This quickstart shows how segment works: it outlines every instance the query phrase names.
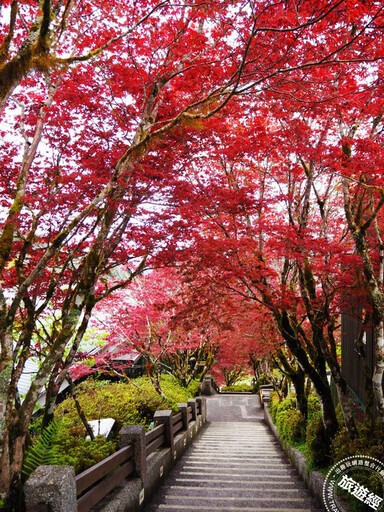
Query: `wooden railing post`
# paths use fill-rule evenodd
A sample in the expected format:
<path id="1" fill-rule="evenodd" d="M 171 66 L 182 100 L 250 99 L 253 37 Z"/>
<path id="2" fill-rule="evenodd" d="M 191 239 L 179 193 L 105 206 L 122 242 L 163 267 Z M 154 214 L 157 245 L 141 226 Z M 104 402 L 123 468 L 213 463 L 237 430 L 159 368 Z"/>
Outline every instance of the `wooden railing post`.
<path id="1" fill-rule="evenodd" d="M 74 468 L 71 466 L 39 466 L 28 479 L 25 485 L 25 501 L 27 510 L 53 510 L 56 512 L 77 512 L 77 504 L 76 485 Z"/>
<path id="2" fill-rule="evenodd" d="M 197 404 L 195 399 L 188 399 L 188 406 L 190 406 L 192 410 L 192 421 L 196 421 L 197 419 Z"/>
<path id="3" fill-rule="evenodd" d="M 138 475 L 143 481 L 146 475 L 146 445 L 145 430 L 144 426 L 140 425 L 126 425 L 121 428 L 119 441 L 121 449 L 122 448 L 132 443 L 134 453 L 133 457 L 135 466 L 135 470 Z"/>
<path id="4" fill-rule="evenodd" d="M 179 403 L 179 409 L 182 414 L 183 428 L 183 430 L 188 430 L 189 421 L 188 414 L 188 405 L 185 403 Z"/>
<path id="5" fill-rule="evenodd" d="M 164 433 L 165 437 L 165 445 L 171 447 L 172 454 L 174 451 L 174 440 L 173 429 L 172 410 L 161 410 L 155 412 L 154 416 L 154 420 L 157 425 L 164 424 L 165 429 Z"/>

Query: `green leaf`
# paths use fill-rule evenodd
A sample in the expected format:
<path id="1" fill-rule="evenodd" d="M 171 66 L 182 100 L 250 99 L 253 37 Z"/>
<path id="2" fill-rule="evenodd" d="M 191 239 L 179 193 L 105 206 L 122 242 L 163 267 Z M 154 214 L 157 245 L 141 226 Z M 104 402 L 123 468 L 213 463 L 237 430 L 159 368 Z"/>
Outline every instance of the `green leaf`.
<path id="1" fill-rule="evenodd" d="M 31 447 L 27 450 L 24 462 L 22 473 L 28 477 L 38 466 L 45 465 L 54 465 L 58 464 L 59 456 L 59 448 L 56 442 L 58 437 L 60 426 L 59 422 L 53 420 L 43 431 L 41 435 Z"/>

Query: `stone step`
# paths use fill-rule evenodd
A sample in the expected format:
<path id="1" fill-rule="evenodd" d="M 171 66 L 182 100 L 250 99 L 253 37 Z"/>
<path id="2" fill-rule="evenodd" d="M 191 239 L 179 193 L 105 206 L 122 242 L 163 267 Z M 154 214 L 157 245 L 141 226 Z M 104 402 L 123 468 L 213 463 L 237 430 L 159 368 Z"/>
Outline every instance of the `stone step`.
<path id="1" fill-rule="evenodd" d="M 248 460 L 255 460 L 255 459 L 263 461 L 268 460 L 274 461 L 277 460 L 282 460 L 287 461 L 287 458 L 283 454 L 275 452 L 267 453 L 263 452 L 257 453 L 249 453 L 245 454 L 241 453 L 234 455 L 228 452 L 220 453 L 216 452 L 205 452 L 193 451 L 187 456 L 191 459 L 196 459 L 200 458 L 202 459 L 221 460 L 219 461 L 228 460 L 238 460 L 246 462 Z"/>
<path id="2" fill-rule="evenodd" d="M 301 512 L 305 510 L 312 511 L 315 507 L 308 500 L 300 498 L 293 499 L 282 498 L 281 500 L 275 499 L 271 500 L 268 498 L 251 498 L 247 499 L 241 498 L 229 498 L 225 499 L 216 497 L 209 498 L 202 496 L 181 496 L 177 497 L 171 496 L 166 496 L 164 500 L 158 504 L 158 510 L 166 510 L 172 508 L 178 507 L 178 510 L 184 510 L 188 509 L 204 511 L 211 510 L 219 510 L 223 511 L 228 510 L 242 511 L 247 510 L 261 510 L 267 512 L 273 510 L 281 511 L 285 510 Z"/>
<path id="3" fill-rule="evenodd" d="M 253 481 L 258 481 L 264 476 L 268 476 L 268 478 L 274 480 L 278 477 L 282 477 L 285 475 L 295 478 L 297 474 L 294 468 L 290 467 L 285 468 L 276 466 L 272 468 L 268 466 L 264 467 L 259 466 L 257 467 L 235 467 L 225 466 L 221 467 L 217 465 L 213 466 L 208 466 L 200 463 L 199 465 L 193 465 L 189 464 L 186 466 L 179 466 L 180 475 L 188 476 L 200 474 L 206 478 L 210 478 L 214 476 L 222 476 L 226 478 L 230 477 L 243 478 Z"/>
<path id="4" fill-rule="evenodd" d="M 296 479 L 296 474 L 293 472 L 288 475 L 283 473 L 280 475 L 267 475 L 263 472 L 256 475 L 242 474 L 234 475 L 230 473 L 226 473 L 195 471 L 181 471 L 177 474 L 184 479 L 198 479 L 205 481 L 221 480 L 224 482 L 228 481 L 247 482 L 256 485 L 261 482 L 267 482 L 271 484 L 282 485 L 298 485 L 300 484 L 305 485 L 301 481 Z"/>
<path id="5" fill-rule="evenodd" d="M 244 507 L 240 508 L 231 506 L 226 506 L 206 505 L 203 510 L 199 505 L 192 506 L 194 505 L 170 504 L 160 504 L 156 510 L 163 512 L 179 511 L 182 512 L 194 512 L 198 511 L 203 512 L 274 512 L 293 512 L 297 511 L 297 508 L 288 508 L 284 506 L 274 506 L 272 505 L 267 508 L 263 506 L 258 506 Z M 324 512 L 324 509 L 304 508 L 299 510 L 302 512 Z"/>
<path id="6" fill-rule="evenodd" d="M 199 494 L 205 497 L 221 497 L 226 498 L 230 497 L 237 498 L 265 498 L 266 493 L 273 493 L 274 497 L 278 499 L 302 498 L 307 499 L 311 497 L 309 493 L 306 489 L 290 488 L 281 489 L 276 488 L 272 488 L 267 485 L 261 486 L 257 488 L 253 487 L 246 487 L 227 483 L 225 487 L 216 485 L 212 485 L 208 483 L 205 485 L 195 486 L 188 484 L 184 485 L 175 482 L 177 485 L 169 485 L 168 488 L 169 493 L 173 496 L 180 496 L 184 495 L 189 496 L 196 496 L 196 490 L 199 489 Z"/>
<path id="7" fill-rule="evenodd" d="M 281 490 L 282 491 L 293 488 L 298 489 L 305 489 L 304 483 L 293 478 L 281 479 L 268 478 L 268 479 L 247 480 L 243 478 L 233 478 L 229 479 L 212 476 L 208 481 L 205 477 L 196 475 L 184 475 L 181 477 L 170 480 L 170 483 L 175 484 L 181 483 L 202 488 L 206 486 L 226 487 L 235 485 L 238 488 L 248 489 L 249 488 L 257 490 L 262 489 L 269 489 L 274 492 Z"/>
<path id="8" fill-rule="evenodd" d="M 250 469 L 261 470 L 272 472 L 275 470 L 282 471 L 290 468 L 290 464 L 278 461 L 276 462 L 267 462 L 259 460 L 255 460 L 255 462 L 244 462 L 231 460 L 215 461 L 202 460 L 186 459 L 185 463 L 185 467 L 195 468 L 198 467 L 203 467 L 207 469 L 212 468 L 225 469 L 229 470 L 230 469 L 236 470 L 239 469 L 243 471 L 249 471 Z"/>

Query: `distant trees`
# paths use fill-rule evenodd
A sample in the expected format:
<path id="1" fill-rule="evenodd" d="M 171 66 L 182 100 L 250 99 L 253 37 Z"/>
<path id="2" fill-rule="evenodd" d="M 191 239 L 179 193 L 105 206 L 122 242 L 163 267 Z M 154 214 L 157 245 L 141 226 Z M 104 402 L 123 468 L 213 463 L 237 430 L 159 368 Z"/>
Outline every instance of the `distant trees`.
<path id="1" fill-rule="evenodd" d="M 204 325 L 199 321 L 194 322 L 191 316 L 183 320 L 183 304 L 182 299 L 186 292 L 176 271 L 169 268 L 148 273 L 137 280 L 128 290 L 121 290 L 111 295 L 96 308 L 96 324 L 107 333 L 107 346 L 113 347 L 116 356 L 134 351 L 140 353 L 145 359 L 147 372 L 157 392 L 161 395 L 160 372 L 172 373 L 186 388 L 194 377 L 203 378 L 214 362 L 214 356 L 218 347 L 218 333 L 214 326 Z"/>
<path id="2" fill-rule="evenodd" d="M 126 290 L 120 290 L 112 294 L 95 308 L 95 318 L 94 325 L 106 333 L 106 355 L 109 347 L 113 348 L 115 358 L 137 351 L 144 357 L 148 374 L 157 392 L 162 395 L 159 376 L 161 372 L 171 372 L 186 388 L 195 377 L 202 380 L 211 367 L 221 371 L 224 377 L 250 370 L 250 355 L 261 358 L 273 345 L 276 340 L 259 341 L 258 328 L 262 329 L 257 319 L 258 310 L 252 311 L 249 302 L 246 306 L 239 299 L 228 294 L 197 292 L 197 283 L 186 282 L 181 274 L 174 269 L 162 269 L 147 273 L 139 278 Z M 88 366 L 81 363 L 76 366 L 76 375 L 81 375 L 82 369 L 87 373 L 91 372 Z M 97 357 L 94 370 L 103 369 L 103 357 Z M 108 359 L 108 369 L 113 370 L 115 363 Z"/>

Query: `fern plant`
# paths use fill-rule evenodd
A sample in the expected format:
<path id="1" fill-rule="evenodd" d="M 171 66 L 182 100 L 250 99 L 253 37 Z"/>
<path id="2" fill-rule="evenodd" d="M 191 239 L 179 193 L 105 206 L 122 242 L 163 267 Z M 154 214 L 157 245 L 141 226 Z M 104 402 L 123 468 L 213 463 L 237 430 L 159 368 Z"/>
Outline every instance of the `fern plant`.
<path id="1" fill-rule="evenodd" d="M 43 431 L 39 437 L 27 451 L 25 457 L 22 473 L 26 476 L 29 476 L 38 466 L 45 465 L 57 465 L 59 462 L 59 448 L 56 442 L 58 438 L 60 426 L 59 422 L 53 420 Z"/>

